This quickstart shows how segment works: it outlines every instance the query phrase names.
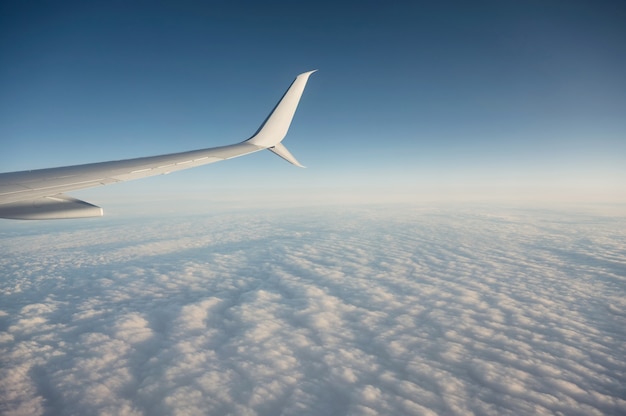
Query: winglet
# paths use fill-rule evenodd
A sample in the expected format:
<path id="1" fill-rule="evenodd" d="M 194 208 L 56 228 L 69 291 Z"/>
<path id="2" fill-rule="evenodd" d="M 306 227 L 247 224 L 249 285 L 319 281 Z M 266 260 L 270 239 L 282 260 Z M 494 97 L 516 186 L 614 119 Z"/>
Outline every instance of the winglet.
<path id="1" fill-rule="evenodd" d="M 282 141 L 286 135 L 309 77 L 315 70 L 298 75 L 276 106 L 255 134 L 249 139 L 246 142 L 262 148 L 269 148 L 275 153 L 296 165 L 301 166 L 286 149 L 282 145 L 277 151 L 276 146 Z"/>
<path id="2" fill-rule="evenodd" d="M 294 165 L 302 168 L 306 167 L 299 163 L 296 159 L 282 143 L 279 143 L 274 146 L 267 149 Z"/>

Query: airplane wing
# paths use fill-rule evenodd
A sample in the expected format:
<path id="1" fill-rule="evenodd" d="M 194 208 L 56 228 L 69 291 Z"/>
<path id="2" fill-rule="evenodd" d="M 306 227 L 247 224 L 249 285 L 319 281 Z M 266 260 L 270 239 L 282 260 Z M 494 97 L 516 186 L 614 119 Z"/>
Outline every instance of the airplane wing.
<path id="1" fill-rule="evenodd" d="M 65 192 L 163 174 L 216 162 L 268 149 L 296 166 L 303 167 L 284 146 L 281 142 L 286 135 L 309 77 L 315 70 L 297 76 L 276 106 L 255 134 L 249 139 L 240 143 L 224 146 L 156 156 L 37 170 L 5 173 L 0 173 L 0 218 L 17 219 L 61 219 L 103 216 L 102 208 L 66 195 Z"/>

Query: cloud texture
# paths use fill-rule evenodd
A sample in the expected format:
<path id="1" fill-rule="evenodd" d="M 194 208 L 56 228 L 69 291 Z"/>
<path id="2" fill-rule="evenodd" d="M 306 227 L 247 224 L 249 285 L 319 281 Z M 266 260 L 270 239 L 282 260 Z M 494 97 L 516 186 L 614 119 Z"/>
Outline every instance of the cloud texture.
<path id="1" fill-rule="evenodd" d="M 0 237 L 0 286 L 0 411 L 4 414 L 92 414 L 141 415 L 228 414 L 248 415 L 433 414 L 626 414 L 626 217 L 537 211 L 393 208 L 380 207 L 310 212 L 280 211 L 121 223 L 117 220 L 7 225 Z"/>

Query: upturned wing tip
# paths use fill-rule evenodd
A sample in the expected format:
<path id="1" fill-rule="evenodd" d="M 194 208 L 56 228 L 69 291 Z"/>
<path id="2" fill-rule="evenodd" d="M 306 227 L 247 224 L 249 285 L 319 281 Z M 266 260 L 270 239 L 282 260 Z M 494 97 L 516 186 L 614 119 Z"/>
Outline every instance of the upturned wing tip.
<path id="1" fill-rule="evenodd" d="M 304 77 L 308 77 L 307 78 L 312 74 L 318 71 L 319 70 L 316 69 L 309 71 L 299 74 L 296 78 Z"/>

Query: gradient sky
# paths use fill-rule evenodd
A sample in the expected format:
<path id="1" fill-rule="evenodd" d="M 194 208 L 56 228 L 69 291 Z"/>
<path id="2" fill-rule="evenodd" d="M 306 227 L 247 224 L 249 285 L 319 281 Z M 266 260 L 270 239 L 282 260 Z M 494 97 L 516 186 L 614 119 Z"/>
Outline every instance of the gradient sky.
<path id="1" fill-rule="evenodd" d="M 229 195 L 262 193 L 297 198 L 326 198 L 330 195 L 355 200 L 498 199 L 626 201 L 626 7 L 623 2 L 561 1 L 400 2 L 394 5 L 371 1 L 335 2 L 3 2 L 0 8 L 0 108 L 0 171 L 14 171 L 151 155 L 222 145 L 244 140 L 254 132 L 292 80 L 300 72 L 319 68 L 309 83 L 285 144 L 308 169 L 296 169 L 267 152 L 172 175 L 71 194 L 101 205 L 139 196 L 227 200 Z"/>

